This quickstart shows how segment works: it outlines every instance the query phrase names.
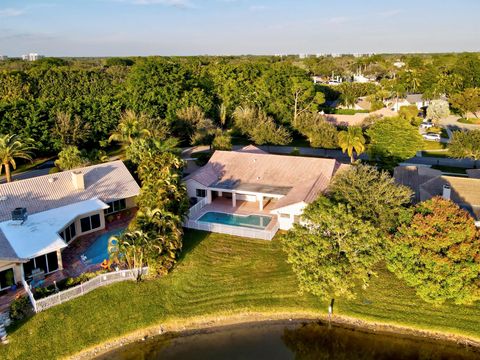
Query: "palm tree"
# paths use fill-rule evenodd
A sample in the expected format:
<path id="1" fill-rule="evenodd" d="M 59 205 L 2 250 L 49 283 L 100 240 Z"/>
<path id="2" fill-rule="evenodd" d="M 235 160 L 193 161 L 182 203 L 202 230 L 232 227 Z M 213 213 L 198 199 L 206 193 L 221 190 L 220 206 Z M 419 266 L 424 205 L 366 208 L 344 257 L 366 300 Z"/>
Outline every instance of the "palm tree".
<path id="1" fill-rule="evenodd" d="M 15 159 L 18 158 L 27 160 L 32 162 L 32 157 L 33 155 L 32 150 L 34 150 L 33 141 L 32 139 L 28 139 L 24 140 L 17 135 L 0 135 L 0 175 L 3 167 L 5 171 L 7 182 L 11 182 L 11 176 L 10 165 L 16 170 L 16 163 Z"/>
<path id="2" fill-rule="evenodd" d="M 355 161 L 353 153 L 355 151 L 359 155 L 365 151 L 365 139 L 363 135 L 361 127 L 349 127 L 347 131 L 343 131 L 339 132 L 338 137 L 338 141 L 339 145 L 342 149 L 342 152 L 347 152 L 349 156 L 352 164 Z"/>
<path id="3" fill-rule="evenodd" d="M 228 111 L 227 107 L 223 102 L 222 104 L 218 106 L 218 111 L 220 123 L 222 130 L 225 126 L 228 118 Z"/>
<path id="4" fill-rule="evenodd" d="M 145 119 L 145 115 L 143 114 L 138 115 L 134 112 L 130 110 L 126 110 L 122 115 L 119 123 L 115 132 L 110 136 L 109 141 L 117 141 L 122 143 L 125 145 L 129 145 L 137 138 L 141 138 L 150 135 L 150 131 L 144 127 Z"/>

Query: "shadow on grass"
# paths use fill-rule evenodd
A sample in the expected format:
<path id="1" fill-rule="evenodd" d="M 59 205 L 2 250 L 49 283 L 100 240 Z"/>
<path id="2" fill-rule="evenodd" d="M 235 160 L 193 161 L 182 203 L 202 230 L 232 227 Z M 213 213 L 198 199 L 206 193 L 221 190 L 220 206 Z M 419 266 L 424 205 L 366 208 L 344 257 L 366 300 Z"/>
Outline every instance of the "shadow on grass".
<path id="1" fill-rule="evenodd" d="M 196 230 L 184 228 L 183 243 L 183 248 L 178 260 L 177 265 L 181 263 L 189 253 L 190 253 L 205 239 L 211 234 L 208 232 Z"/>

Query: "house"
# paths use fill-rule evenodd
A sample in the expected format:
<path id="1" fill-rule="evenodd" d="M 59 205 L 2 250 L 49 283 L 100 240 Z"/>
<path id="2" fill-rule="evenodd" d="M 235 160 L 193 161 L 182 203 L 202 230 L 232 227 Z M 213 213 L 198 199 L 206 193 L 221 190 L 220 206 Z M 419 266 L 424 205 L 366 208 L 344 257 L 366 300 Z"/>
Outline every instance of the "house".
<path id="1" fill-rule="evenodd" d="M 278 229 L 288 230 L 299 220 L 304 208 L 326 190 L 333 176 L 339 171 L 348 167 L 333 159 L 279 155 L 269 154 L 253 146 L 249 146 L 237 151 L 216 151 L 206 165 L 184 179 L 189 197 L 198 203 L 195 212 L 190 211 L 188 227 L 200 228 L 203 216 L 210 222 L 217 223 L 216 227 L 210 227 L 208 231 L 224 232 L 253 237 L 245 228 L 257 228 L 257 230 L 270 231 L 270 239 Z M 209 218 L 208 213 L 225 213 L 229 216 L 219 216 L 217 220 Z M 242 223 L 245 217 L 252 216 L 251 224 Z M 269 225 L 261 226 L 260 220 L 266 220 Z"/>
<path id="2" fill-rule="evenodd" d="M 440 171 L 425 167 L 409 166 L 400 166 L 394 169 L 394 177 L 396 182 L 410 187 L 415 193 L 415 202 L 422 202 L 437 196 L 441 196 L 446 199 L 450 200 L 469 212 L 475 220 L 476 227 L 480 227 L 480 175 L 477 169 L 468 172 L 469 177 L 444 176 Z"/>
<path id="3" fill-rule="evenodd" d="M 394 111 L 398 112 L 402 106 L 410 106 L 414 105 L 420 110 L 425 110 L 428 106 L 430 102 L 430 101 L 423 98 L 423 94 L 409 94 L 405 98 L 389 100 L 387 106 Z"/>
<path id="4" fill-rule="evenodd" d="M 430 101 L 426 99 L 424 99 L 423 94 L 410 94 L 406 96 L 406 101 L 411 105 L 416 105 L 419 110 L 425 109 L 429 105 Z"/>
<path id="5" fill-rule="evenodd" d="M 31 279 L 32 272 L 40 270 L 47 274 L 53 273 L 63 269 L 62 251 L 80 236 L 96 232 L 105 228 L 105 217 L 113 213 L 129 208 L 135 207 L 135 198 L 139 193 L 139 186 L 121 160 L 33 178 L 0 185 L 0 291 L 23 280 Z"/>

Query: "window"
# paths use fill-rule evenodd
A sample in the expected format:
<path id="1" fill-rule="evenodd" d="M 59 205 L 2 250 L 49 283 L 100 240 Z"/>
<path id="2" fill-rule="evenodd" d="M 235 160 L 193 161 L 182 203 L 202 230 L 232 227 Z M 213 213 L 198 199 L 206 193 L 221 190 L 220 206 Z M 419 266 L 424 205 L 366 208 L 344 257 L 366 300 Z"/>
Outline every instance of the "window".
<path id="1" fill-rule="evenodd" d="M 12 268 L 6 270 L 0 271 L 0 290 L 2 290 L 8 288 L 14 284 L 14 273 Z"/>
<path id="2" fill-rule="evenodd" d="M 70 224 L 61 232 L 59 234 L 67 243 L 74 239 L 76 235 L 76 231 L 75 222 L 73 222 Z"/>
<path id="3" fill-rule="evenodd" d="M 96 229 L 100 227 L 101 226 L 100 215 L 98 214 L 94 214 L 96 215 L 91 216 L 91 227 L 92 229 Z"/>
<path id="4" fill-rule="evenodd" d="M 109 208 L 104 211 L 104 212 L 106 215 L 118 212 L 123 210 L 126 209 L 126 201 L 125 199 L 121 199 L 112 202 L 108 202 L 107 205 L 109 205 Z"/>
<path id="5" fill-rule="evenodd" d="M 290 214 L 281 213 L 279 214 L 281 218 L 290 218 Z"/>
<path id="6" fill-rule="evenodd" d="M 81 231 L 83 232 L 86 232 L 91 230 L 90 217 L 80 218 L 81 227 Z"/>
<path id="7" fill-rule="evenodd" d="M 101 227 L 101 222 L 100 215 L 98 214 L 94 214 L 94 215 L 83 218 L 80 219 L 80 221 L 81 229 L 82 233 Z"/>
<path id="8" fill-rule="evenodd" d="M 54 272 L 52 271 L 58 270 L 58 261 L 57 252 L 53 252 L 46 255 L 48 267 L 49 272 Z"/>
<path id="9" fill-rule="evenodd" d="M 59 269 L 58 262 L 57 252 L 55 251 L 44 255 L 41 255 L 33 259 L 31 259 L 26 263 L 23 264 L 25 278 L 31 277 L 33 269 L 39 269 L 43 270 L 47 274 L 55 271 Z"/>
<path id="10" fill-rule="evenodd" d="M 205 198 L 206 196 L 206 190 L 204 189 L 196 189 L 196 196 L 199 197 Z"/>

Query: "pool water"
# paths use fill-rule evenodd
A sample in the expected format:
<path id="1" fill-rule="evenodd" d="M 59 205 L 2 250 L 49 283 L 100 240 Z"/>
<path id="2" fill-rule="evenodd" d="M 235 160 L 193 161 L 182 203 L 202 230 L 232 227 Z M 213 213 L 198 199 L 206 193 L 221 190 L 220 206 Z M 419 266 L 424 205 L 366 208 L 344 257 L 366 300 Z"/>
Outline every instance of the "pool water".
<path id="1" fill-rule="evenodd" d="M 198 219 L 198 221 L 222 224 L 235 226 L 252 228 L 259 229 L 265 229 L 268 225 L 272 219 L 270 216 L 254 215 L 243 216 L 218 212 L 207 212 Z"/>
<path id="2" fill-rule="evenodd" d="M 104 233 L 97 238 L 83 254 L 86 258 L 85 262 L 89 264 L 97 264 L 102 263 L 102 260 L 109 259 L 108 248 L 108 242 L 110 237 L 118 235 L 125 230 L 121 228 Z"/>

